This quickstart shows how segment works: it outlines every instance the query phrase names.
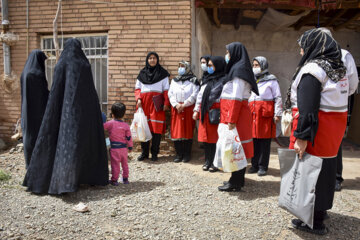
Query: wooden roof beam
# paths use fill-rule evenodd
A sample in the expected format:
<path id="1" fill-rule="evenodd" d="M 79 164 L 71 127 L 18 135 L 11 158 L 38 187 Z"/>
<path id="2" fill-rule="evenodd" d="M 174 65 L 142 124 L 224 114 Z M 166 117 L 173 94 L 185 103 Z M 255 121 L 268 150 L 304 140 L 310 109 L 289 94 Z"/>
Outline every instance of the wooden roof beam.
<path id="1" fill-rule="evenodd" d="M 351 18 L 345 22 L 333 28 L 336 32 L 337 31 L 345 27 L 351 23 L 356 20 L 360 17 L 360 12 L 357 13 Z"/>
<path id="2" fill-rule="evenodd" d="M 313 10 L 315 11 L 312 11 L 307 15 L 301 18 L 296 22 L 298 23 L 295 23 L 294 28 L 297 31 L 301 29 L 301 27 L 305 26 L 308 22 L 310 20 L 317 14 L 317 10 Z"/>
<path id="3" fill-rule="evenodd" d="M 242 12 L 239 8 L 238 13 L 235 20 L 234 26 L 235 30 L 238 30 L 240 26 L 241 21 L 243 16 Z"/>
<path id="4" fill-rule="evenodd" d="M 324 27 L 330 26 L 336 21 L 343 15 L 345 14 L 347 10 L 345 9 L 340 10 L 339 12 L 337 12 L 335 16 L 329 19 L 330 20 L 326 22 L 324 26 L 326 26 Z"/>
<path id="5" fill-rule="evenodd" d="M 218 8 L 216 7 L 214 8 L 213 9 L 213 17 L 215 24 L 219 29 L 221 25 L 219 18 L 218 17 Z"/>

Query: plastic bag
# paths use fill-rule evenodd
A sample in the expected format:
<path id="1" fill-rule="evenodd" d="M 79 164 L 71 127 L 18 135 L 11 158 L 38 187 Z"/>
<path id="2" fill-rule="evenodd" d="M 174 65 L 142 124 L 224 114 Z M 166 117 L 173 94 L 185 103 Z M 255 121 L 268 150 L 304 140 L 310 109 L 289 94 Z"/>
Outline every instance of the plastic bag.
<path id="1" fill-rule="evenodd" d="M 315 188 L 322 165 L 322 159 L 320 158 L 306 153 L 301 160 L 296 156 L 294 151 L 281 149 L 280 152 L 278 149 L 279 154 L 281 181 L 279 201 L 279 206 L 297 217 L 311 228 L 313 228 L 314 211 L 316 194 L 315 193 Z"/>
<path id="2" fill-rule="evenodd" d="M 152 136 L 148 123 L 147 119 L 142 108 L 138 108 L 137 112 L 134 114 L 134 118 L 130 127 L 130 130 L 132 135 L 133 141 L 146 142 L 151 140 Z"/>
<path id="3" fill-rule="evenodd" d="M 288 137 L 291 135 L 292 123 L 293 119 L 291 110 L 285 110 L 284 112 L 283 110 L 281 121 L 281 127 L 282 135 Z"/>
<path id="4" fill-rule="evenodd" d="M 216 151 L 214 161 L 213 163 L 215 167 L 222 169 L 225 172 L 234 172 L 246 168 L 247 162 L 245 154 L 236 128 L 229 130 L 228 125 L 220 123 L 218 127 L 218 132 L 219 138 L 216 145 Z"/>

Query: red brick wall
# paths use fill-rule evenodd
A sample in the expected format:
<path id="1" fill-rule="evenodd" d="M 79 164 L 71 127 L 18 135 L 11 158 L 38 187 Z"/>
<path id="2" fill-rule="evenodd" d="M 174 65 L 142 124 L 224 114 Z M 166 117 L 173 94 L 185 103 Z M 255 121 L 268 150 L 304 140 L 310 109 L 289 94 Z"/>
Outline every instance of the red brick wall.
<path id="1" fill-rule="evenodd" d="M 171 74 L 176 75 L 178 62 L 183 59 L 189 61 L 191 54 L 191 1 L 161 0 L 103 0 L 75 1 L 62 1 L 63 30 L 65 34 L 102 32 L 108 34 L 108 99 L 109 105 L 116 101 L 123 101 L 128 106 L 127 121 L 131 118 L 135 105 L 133 90 L 138 72 L 144 65 L 147 52 L 156 51 L 160 57 L 160 62 Z M 29 10 L 30 27 L 29 32 L 29 51 L 40 47 L 40 35 L 52 35 L 52 24 L 57 8 L 57 0 L 31 0 Z M 9 8 L 10 31 L 18 35 L 20 39 L 15 46 L 11 48 L 11 62 L 12 68 L 19 80 L 26 58 L 26 1 L 20 0 L 10 0 Z M 10 94 L 5 94 L 4 89 L 0 86 L 0 137 L 7 141 L 13 132 L 16 121 L 20 116 L 20 88 Z M 0 50 L 0 71 L 3 72 L 2 44 Z"/>

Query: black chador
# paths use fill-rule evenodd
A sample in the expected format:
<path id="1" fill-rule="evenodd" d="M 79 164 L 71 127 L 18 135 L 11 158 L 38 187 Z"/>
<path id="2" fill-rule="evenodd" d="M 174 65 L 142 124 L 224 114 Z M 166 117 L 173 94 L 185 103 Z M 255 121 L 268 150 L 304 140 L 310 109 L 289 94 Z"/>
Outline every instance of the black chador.
<path id="1" fill-rule="evenodd" d="M 30 53 L 25 65 L 20 79 L 21 83 L 21 123 L 23 139 L 25 160 L 26 166 L 27 168 L 29 166 L 31 157 L 39 131 L 49 95 L 48 86 L 45 74 L 45 64 L 46 56 L 41 50 L 35 50 Z"/>
<path id="2" fill-rule="evenodd" d="M 37 193 L 43 193 L 58 194 L 77 191 L 80 184 L 101 185 L 106 185 L 108 182 L 108 171 L 106 147 L 100 107 L 92 76 L 91 65 L 82 51 L 80 42 L 75 39 L 69 39 L 65 44 L 64 49 L 54 70 L 53 82 L 45 112 L 28 170 L 23 184 L 27 186 L 28 190 Z"/>

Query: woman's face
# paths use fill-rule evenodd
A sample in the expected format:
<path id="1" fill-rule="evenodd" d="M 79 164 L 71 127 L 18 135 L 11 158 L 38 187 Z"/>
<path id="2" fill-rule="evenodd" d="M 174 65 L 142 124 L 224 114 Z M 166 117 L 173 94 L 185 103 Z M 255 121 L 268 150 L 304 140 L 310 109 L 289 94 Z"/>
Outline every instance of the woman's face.
<path id="1" fill-rule="evenodd" d="M 211 60 L 209 60 L 208 65 L 209 69 L 211 67 L 213 67 L 214 71 L 216 70 L 214 65 Z"/>
<path id="2" fill-rule="evenodd" d="M 230 59 L 230 54 L 228 50 L 226 50 L 225 59 L 227 54 L 228 56 L 229 61 Z"/>
<path id="3" fill-rule="evenodd" d="M 207 64 L 206 59 L 202 58 L 200 62 L 202 63 L 200 64 Z"/>
<path id="4" fill-rule="evenodd" d="M 253 68 L 261 68 L 259 62 L 255 60 L 253 62 Z"/>
<path id="5" fill-rule="evenodd" d="M 157 59 L 155 55 L 151 54 L 149 58 L 148 57 L 148 62 L 151 67 L 157 66 L 156 65 L 158 60 Z"/>
<path id="6" fill-rule="evenodd" d="M 185 64 L 179 64 L 179 67 L 184 68 L 186 68 Z"/>
<path id="7" fill-rule="evenodd" d="M 300 55 L 303 56 L 304 54 L 304 49 L 302 48 L 300 48 Z"/>

